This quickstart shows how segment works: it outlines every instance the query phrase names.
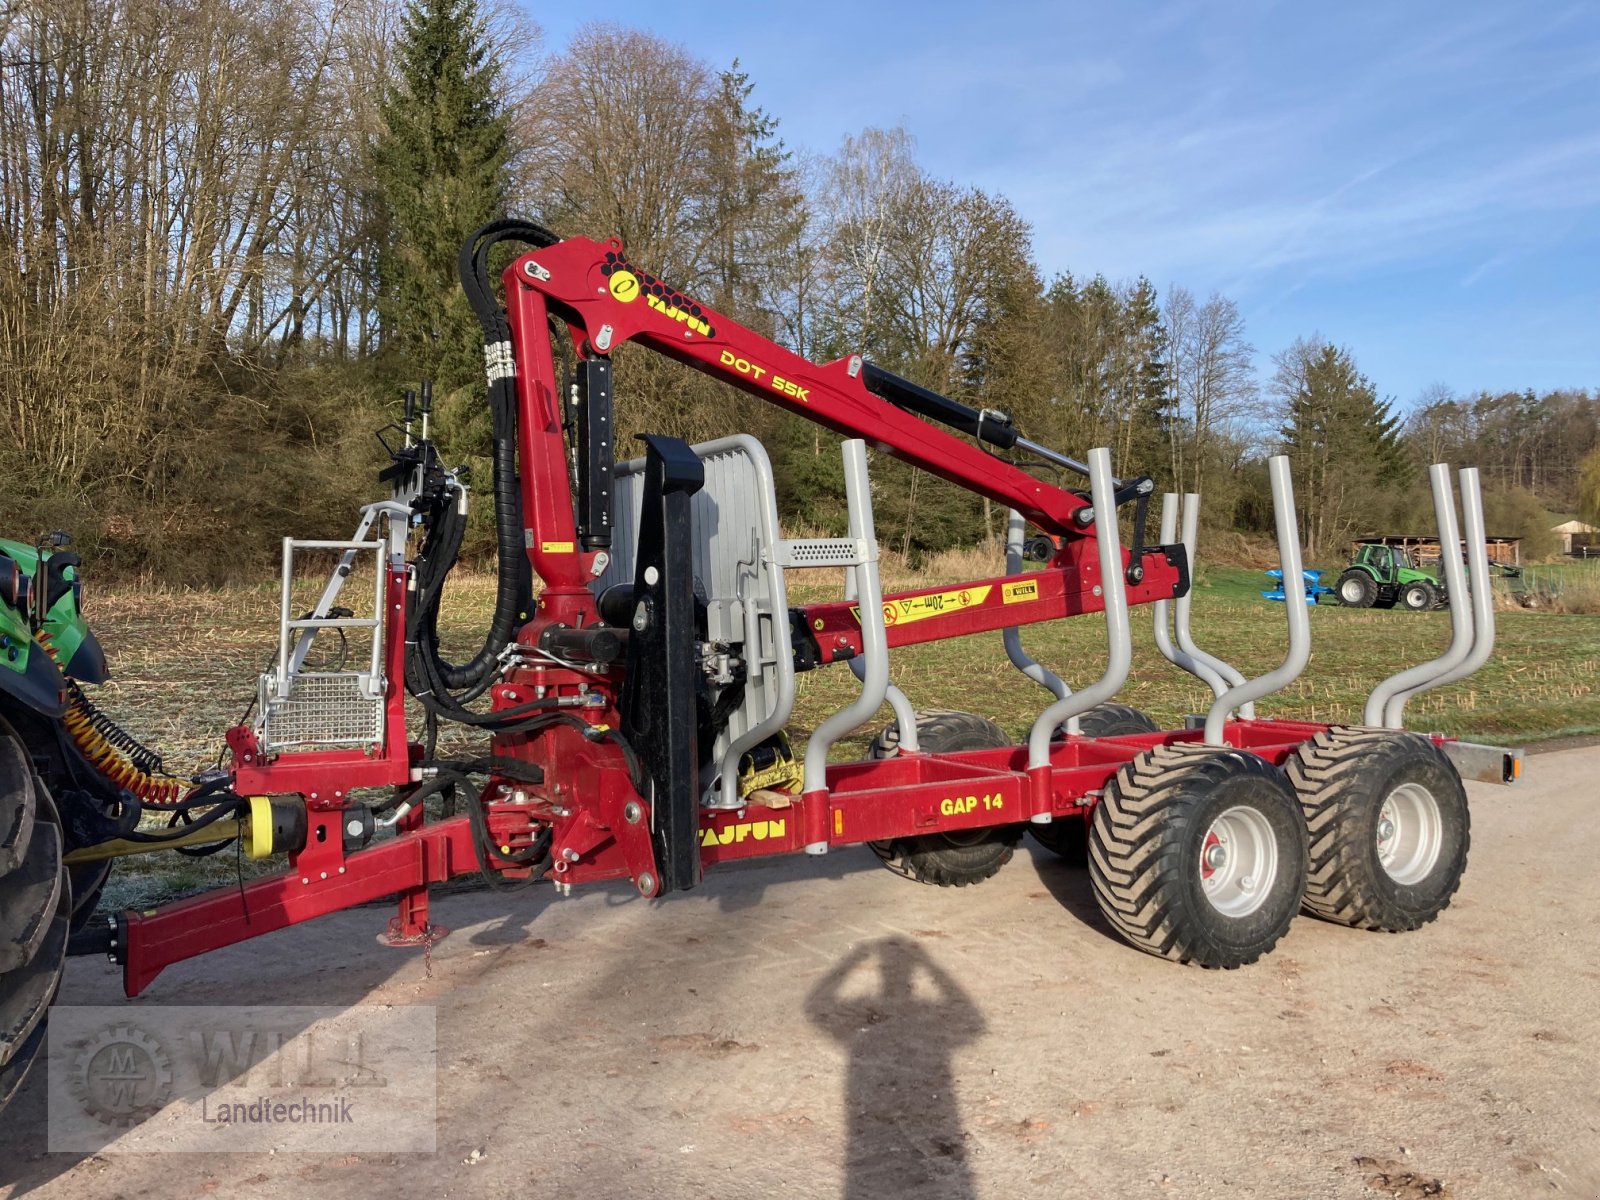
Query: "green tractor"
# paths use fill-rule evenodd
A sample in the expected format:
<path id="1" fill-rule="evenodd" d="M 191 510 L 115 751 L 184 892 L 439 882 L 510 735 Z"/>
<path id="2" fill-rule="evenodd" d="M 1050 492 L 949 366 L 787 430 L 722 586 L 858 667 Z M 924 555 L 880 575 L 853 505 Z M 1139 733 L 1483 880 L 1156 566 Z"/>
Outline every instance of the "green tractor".
<path id="1" fill-rule="evenodd" d="M 59 984 L 70 935 L 90 921 L 110 868 L 109 860 L 74 863 L 65 860 L 73 850 L 121 832 L 138 819 L 140 807 L 132 787 L 147 790 L 157 783 L 174 793 L 177 787 L 146 771 L 160 762 L 95 709 L 78 685 L 104 682 L 108 668 L 99 644 L 83 619 L 79 556 L 65 548 L 71 539 L 56 533 L 34 545 L 0 538 L 0 1107 L 17 1088 L 44 1040 L 44 1016 Z"/>
<path id="2" fill-rule="evenodd" d="M 1447 603 L 1446 588 L 1438 577 L 1420 569 L 1407 548 L 1375 541 L 1360 543 L 1352 559 L 1340 576 L 1335 588 L 1339 602 L 1346 607 L 1389 609 L 1398 603 L 1404 608 L 1414 611 L 1427 611 Z"/>

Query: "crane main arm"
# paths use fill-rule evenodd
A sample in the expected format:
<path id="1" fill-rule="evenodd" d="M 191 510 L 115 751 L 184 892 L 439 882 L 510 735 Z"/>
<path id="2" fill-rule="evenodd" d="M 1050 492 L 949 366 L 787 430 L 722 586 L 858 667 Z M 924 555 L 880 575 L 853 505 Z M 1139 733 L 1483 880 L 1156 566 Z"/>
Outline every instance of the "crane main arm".
<path id="1" fill-rule="evenodd" d="M 608 543 L 596 528 L 580 528 L 585 513 L 571 493 L 559 384 L 547 327 L 552 316 L 566 324 L 580 358 L 593 362 L 630 340 L 837 432 L 1022 514 L 1063 543 L 1053 568 L 1008 591 L 1004 579 L 909 592 L 884 599 L 891 647 L 1099 610 L 1101 590 L 1092 542 L 1094 510 L 1079 494 L 1036 477 L 997 454 L 1027 444 L 1005 414 L 967 407 L 897 377 L 854 355 L 819 366 L 692 299 L 629 261 L 619 239 L 597 242 L 580 236 L 525 254 L 504 271 L 504 285 L 512 340 L 505 353 L 490 352 L 490 364 L 514 362 L 518 384 L 523 500 L 530 531 L 527 545 L 534 569 L 547 586 L 579 602 Z M 1137 537 L 1126 557 L 1131 603 L 1173 598 L 1187 589 L 1186 567 L 1173 547 L 1145 551 Z M 807 610 L 824 662 L 859 652 L 858 621 L 847 603 Z M 585 471 L 608 472 L 615 446 L 591 458 L 579 457 L 580 491 L 604 494 L 610 489 L 581 479 Z M 1140 479 L 1118 495 L 1143 501 L 1150 483 Z M 989 446 L 987 450 L 940 427 L 936 421 Z M 587 439 L 600 449 L 605 437 L 591 432 Z"/>

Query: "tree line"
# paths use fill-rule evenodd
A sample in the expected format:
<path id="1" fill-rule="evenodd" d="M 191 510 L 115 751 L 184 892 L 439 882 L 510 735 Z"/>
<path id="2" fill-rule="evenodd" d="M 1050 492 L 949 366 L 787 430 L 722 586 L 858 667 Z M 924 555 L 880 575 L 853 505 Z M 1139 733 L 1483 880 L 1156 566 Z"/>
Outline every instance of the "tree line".
<path id="1" fill-rule="evenodd" d="M 856 353 L 964 402 L 1008 411 L 1032 439 L 1073 452 L 1108 444 L 1121 474 L 1150 473 L 1161 487 L 1203 492 L 1212 525 L 1269 530 L 1263 456 L 1282 447 L 1294 456 L 1304 539 L 1314 557 L 1337 557 L 1351 533 L 1430 522 L 1418 466 L 1439 459 L 1482 464 L 1498 531 L 1533 536 L 1600 482 L 1600 394 L 1453 395 L 1436 389 L 1405 414 L 1362 373 L 1352 350 L 1314 335 L 1272 353 L 1263 372 L 1235 301 L 1178 286 L 1041 272 L 1027 221 L 1004 196 L 930 174 L 904 129 L 865 129 L 824 155 L 788 147 L 740 65 L 717 66 L 643 31 L 596 23 L 551 53 L 523 14 L 502 0 L 317 0 L 287 7 L 223 0 L 21 0 L 0 13 L 0 409 L 11 435 L 0 442 L 0 509 L 8 534 L 69 525 L 104 566 L 200 583 L 259 568 L 279 534 L 338 535 L 373 489 L 374 429 L 395 417 L 400 389 L 425 374 L 438 382 L 438 428 L 448 456 L 487 468 L 480 335 L 455 281 L 455 250 L 473 227 L 505 213 L 535 217 L 563 234 L 624 237 L 632 259 L 718 310 L 818 362 Z M 837 530 L 844 512 L 837 446 L 816 428 L 657 356 L 624 347 L 617 352 L 620 435 L 650 430 L 699 439 L 738 429 L 761 436 L 777 463 L 786 519 L 798 527 Z M 911 556 L 999 534 L 1004 522 L 989 506 L 896 462 L 876 460 L 873 480 L 880 537 Z"/>

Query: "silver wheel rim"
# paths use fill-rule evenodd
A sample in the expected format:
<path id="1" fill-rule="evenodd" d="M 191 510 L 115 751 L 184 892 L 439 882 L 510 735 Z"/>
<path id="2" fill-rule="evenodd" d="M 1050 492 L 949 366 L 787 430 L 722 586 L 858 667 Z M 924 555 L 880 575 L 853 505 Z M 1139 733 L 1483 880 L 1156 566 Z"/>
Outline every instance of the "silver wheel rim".
<path id="1" fill-rule="evenodd" d="M 1278 845 L 1271 826 L 1263 814 L 1255 808 L 1237 805 L 1221 813 L 1207 830 L 1199 855 L 1199 864 L 1202 892 L 1213 908 L 1229 918 L 1241 918 L 1252 914 L 1264 904 L 1276 879 L 1278 868 Z"/>
<path id="2" fill-rule="evenodd" d="M 1385 799 L 1379 813 L 1375 832 L 1378 860 L 1387 875 L 1397 883 L 1409 885 L 1418 883 L 1432 872 L 1441 855 L 1443 840 L 1443 823 L 1438 803 L 1429 789 L 1418 783 L 1408 782 L 1397 786 Z"/>
<path id="3" fill-rule="evenodd" d="M 1365 588 L 1358 580 L 1347 580 L 1340 588 L 1341 599 L 1348 603 L 1354 603 L 1360 600 L 1364 594 Z"/>

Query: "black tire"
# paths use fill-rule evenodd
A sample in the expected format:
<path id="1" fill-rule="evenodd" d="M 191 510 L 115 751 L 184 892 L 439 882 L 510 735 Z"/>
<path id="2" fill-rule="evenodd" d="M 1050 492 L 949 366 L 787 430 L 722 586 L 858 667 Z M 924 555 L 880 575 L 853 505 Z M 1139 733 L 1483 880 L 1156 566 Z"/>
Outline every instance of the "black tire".
<path id="1" fill-rule="evenodd" d="M 1158 732 L 1160 728 L 1150 717 L 1133 707 L 1114 703 L 1105 703 L 1090 710 L 1080 716 L 1080 734 L 1090 737 L 1108 737 Z M 1074 867 L 1086 867 L 1088 860 L 1088 820 L 1068 816 L 1046 825 L 1029 824 L 1028 830 L 1035 840 Z"/>
<path id="2" fill-rule="evenodd" d="M 42 1046 L 46 1012 L 57 991 L 64 966 L 71 911 L 71 881 L 62 861 L 64 834 L 49 793 L 32 770 L 26 746 L 7 723 L 0 721 L 0 1108 L 13 1096 Z"/>
<path id="3" fill-rule="evenodd" d="M 1279 772 L 1264 760 L 1248 753 L 1183 744 L 1149 750 L 1122 768 L 1108 785 L 1091 821 L 1089 873 L 1097 902 L 1110 923 L 1136 947 L 1159 956 L 1212 968 L 1232 969 L 1254 962 L 1276 945 L 1297 913 L 1304 888 L 1307 857 L 1305 825 L 1295 797 Z M 1270 873 L 1264 884 L 1255 877 L 1257 872 Z"/>
<path id="4" fill-rule="evenodd" d="M 1437 589 L 1431 584 L 1425 581 L 1418 581 L 1406 585 L 1400 592 L 1400 603 L 1406 610 L 1422 612 L 1429 611 L 1436 607 L 1439 599 Z"/>
<path id="5" fill-rule="evenodd" d="M 930 885 L 963 887 L 993 877 L 1013 856 L 1022 835 L 1022 827 L 1014 825 L 949 833 L 939 833 L 867 843 L 887 868 L 900 876 Z M 1015 744 L 997 724 L 974 714 L 950 710 L 929 710 L 916 712 L 919 749 L 935 754 L 1011 746 Z M 871 759 L 891 758 L 899 753 L 899 725 L 890 724 L 875 737 L 868 754 Z"/>
<path id="6" fill-rule="evenodd" d="M 1358 608 L 1371 608 L 1378 597 L 1378 587 L 1376 581 L 1363 570 L 1351 568 L 1341 574 L 1335 587 L 1335 593 L 1340 604 L 1347 607 Z"/>
<path id="7" fill-rule="evenodd" d="M 1004 730 L 994 722 L 975 714 L 953 710 L 918 710 L 915 715 L 920 750 L 937 753 L 948 753 L 1010 746 L 1014 744 Z M 888 725 L 878 733 L 869 747 L 868 759 L 879 760 L 895 757 L 901 748 L 898 722 Z"/>
<path id="8" fill-rule="evenodd" d="M 1430 739 L 1406 732 L 1333 728 L 1303 744 L 1285 763 L 1286 776 L 1300 799 L 1310 833 L 1310 857 L 1304 908 L 1316 916 L 1351 927 L 1391 932 L 1411 931 L 1434 920 L 1450 903 L 1465 870 L 1470 844 L 1470 815 L 1464 786 L 1452 762 Z M 1383 843 L 1385 819 L 1389 821 L 1387 846 Z"/>
<path id="9" fill-rule="evenodd" d="M 1089 737 L 1114 737 L 1159 732 L 1161 728 L 1152 718 L 1133 707 L 1116 703 L 1104 703 L 1083 713 L 1079 718 L 1080 734 Z"/>

